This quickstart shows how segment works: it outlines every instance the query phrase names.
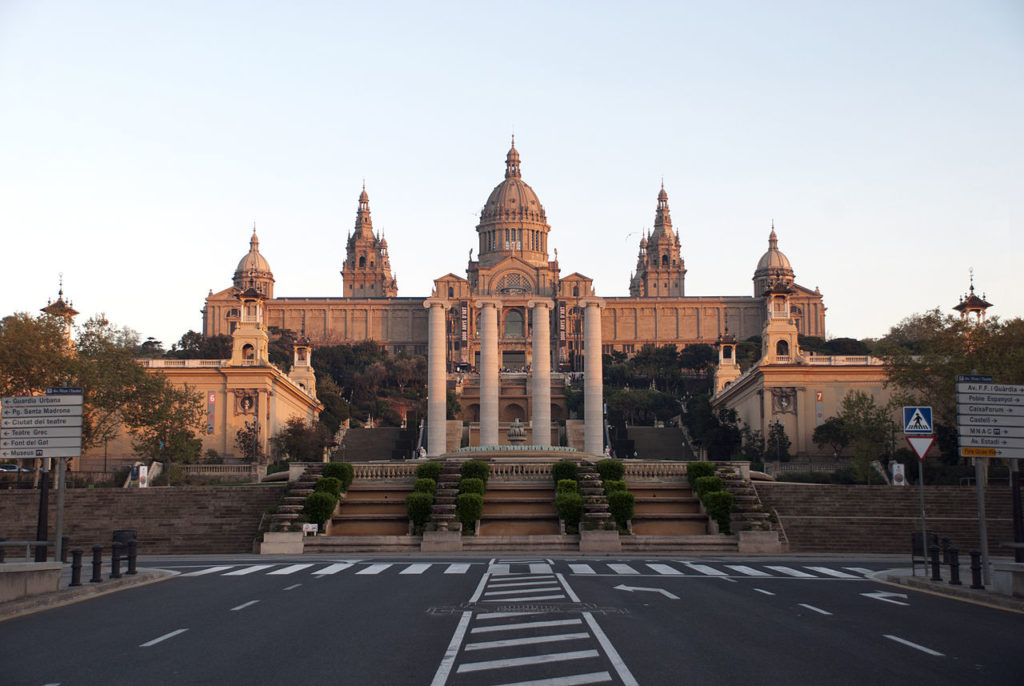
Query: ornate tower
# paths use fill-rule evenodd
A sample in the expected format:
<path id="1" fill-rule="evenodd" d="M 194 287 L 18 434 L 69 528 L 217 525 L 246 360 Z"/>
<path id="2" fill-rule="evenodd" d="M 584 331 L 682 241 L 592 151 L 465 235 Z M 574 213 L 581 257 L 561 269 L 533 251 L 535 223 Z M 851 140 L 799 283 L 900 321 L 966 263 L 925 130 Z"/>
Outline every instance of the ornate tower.
<path id="1" fill-rule="evenodd" d="M 239 263 L 234 274 L 233 283 L 234 287 L 242 291 L 250 288 L 261 294 L 266 298 L 273 298 L 274 278 L 268 262 L 261 254 L 259 250 L 259 242 L 254 225 L 252 236 L 250 240 L 250 250 Z"/>
<path id="2" fill-rule="evenodd" d="M 792 287 L 780 280 L 775 282 L 762 294 L 765 298 L 766 318 L 762 334 L 762 355 L 760 364 L 788 364 L 800 362 L 802 358 L 798 343 L 798 330 L 791 313 L 790 299 L 792 294 Z"/>
<path id="3" fill-rule="evenodd" d="M 233 333 L 233 344 L 230 365 L 235 366 L 267 366 L 269 362 L 269 339 L 264 326 L 263 303 L 265 296 L 254 288 L 248 288 L 237 294 L 240 307 L 240 317 L 237 327 Z"/>
<path id="4" fill-rule="evenodd" d="M 312 397 L 316 398 L 316 383 L 314 370 L 311 363 L 312 345 L 308 339 L 304 337 L 296 341 L 293 348 L 293 366 L 288 376 Z"/>
<path id="5" fill-rule="evenodd" d="M 961 296 L 960 301 L 953 309 L 960 312 L 961 319 L 979 324 L 984 322 L 986 317 L 986 310 L 993 305 L 986 301 L 984 292 L 980 298 L 974 293 L 973 276 L 973 267 L 970 274 L 970 286 L 969 291 L 965 296 Z"/>
<path id="6" fill-rule="evenodd" d="M 521 179 L 520 156 L 515 147 L 513 136 L 512 145 L 507 154 L 505 180 L 493 189 L 484 206 L 477 229 L 479 240 L 479 267 L 488 268 L 509 257 L 517 257 L 532 265 L 546 267 L 548 263 L 547 242 L 550 227 L 547 223 L 545 211 L 533 189 Z"/>
<path id="7" fill-rule="evenodd" d="M 680 252 L 681 244 L 678 232 L 673 231 L 666 191 L 662 185 L 658 198 L 654 229 L 650 235 L 641 239 L 636 272 L 632 277 L 630 284 L 630 295 L 634 297 L 680 297 L 684 295 L 685 264 Z"/>
<path id="8" fill-rule="evenodd" d="M 341 272 L 343 279 L 343 296 L 357 298 L 397 297 L 397 279 L 392 276 L 388 253 L 387 241 L 382 237 L 374 234 L 370 214 L 369 201 L 364 185 L 359 200 L 354 232 L 348 236 L 346 258 Z"/>
<path id="9" fill-rule="evenodd" d="M 788 286 L 792 285 L 794 281 L 794 272 L 787 257 L 778 248 L 778 240 L 774 228 L 773 221 L 769 238 L 769 249 L 763 254 L 758 263 L 753 276 L 754 288 L 754 297 L 764 296 L 766 291 L 774 284 L 780 282 Z"/>
<path id="10" fill-rule="evenodd" d="M 60 277 L 58 299 L 52 302 L 48 300 L 47 306 L 40 309 L 43 313 L 57 318 L 63 320 L 65 343 L 69 349 L 73 349 L 75 345 L 72 335 L 72 330 L 74 317 L 80 313 L 71 306 L 70 301 L 66 302 L 63 297 L 63 280 L 62 273 Z"/>

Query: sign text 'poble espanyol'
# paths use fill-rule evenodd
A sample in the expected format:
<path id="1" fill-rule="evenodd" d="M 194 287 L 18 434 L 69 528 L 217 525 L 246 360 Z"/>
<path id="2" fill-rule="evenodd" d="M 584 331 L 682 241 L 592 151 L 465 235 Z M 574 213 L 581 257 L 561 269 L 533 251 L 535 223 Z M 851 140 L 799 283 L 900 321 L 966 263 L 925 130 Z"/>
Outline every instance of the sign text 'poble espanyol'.
<path id="1" fill-rule="evenodd" d="M 1016 459 L 1024 458 L 1024 386 L 991 383 L 991 377 L 957 377 L 957 423 L 961 457 L 992 457 Z"/>

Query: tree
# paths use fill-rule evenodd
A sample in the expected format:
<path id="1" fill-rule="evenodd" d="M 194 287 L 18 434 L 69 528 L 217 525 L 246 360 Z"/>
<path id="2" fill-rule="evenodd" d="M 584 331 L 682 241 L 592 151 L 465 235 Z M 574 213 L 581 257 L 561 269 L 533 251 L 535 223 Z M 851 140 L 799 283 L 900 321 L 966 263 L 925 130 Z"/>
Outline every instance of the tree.
<path id="1" fill-rule="evenodd" d="M 183 388 L 173 385 L 163 375 L 147 374 L 142 383 L 134 390 L 123 412 L 124 421 L 133 437 L 132 446 L 138 453 L 152 459 L 186 463 L 193 463 L 198 460 L 203 442 L 196 436 L 205 424 L 205 407 L 202 395 L 187 386 Z"/>
<path id="2" fill-rule="evenodd" d="M 257 464 L 263 461 L 264 454 L 259 443 L 259 434 L 257 420 L 245 422 L 244 427 L 236 431 L 235 446 L 243 458 Z"/>
<path id="3" fill-rule="evenodd" d="M 791 446 L 791 442 L 786 433 L 784 425 L 780 422 L 772 422 L 769 427 L 765 451 L 765 460 L 775 459 L 779 461 L 789 461 L 790 457 L 789 450 Z"/>
<path id="4" fill-rule="evenodd" d="M 287 420 L 285 427 L 276 436 L 271 439 L 278 456 L 286 456 L 290 459 L 308 462 L 321 461 L 331 435 L 321 423 L 312 423 L 308 424 L 298 417 Z"/>
<path id="5" fill-rule="evenodd" d="M 848 433 L 853 452 L 855 469 L 861 479 L 868 479 L 871 471 L 870 463 L 884 454 L 893 429 L 893 425 L 887 409 L 876 404 L 872 396 L 862 391 L 852 390 L 843 397 L 839 418 Z"/>
<path id="6" fill-rule="evenodd" d="M 0 319 L 0 396 L 4 397 L 42 393 L 46 388 L 73 382 L 75 375 L 75 361 L 67 346 L 62 321 L 46 314 L 34 318 L 26 313 L 17 313 Z"/>
<path id="7" fill-rule="evenodd" d="M 820 449 L 827 445 L 831 446 L 835 455 L 838 456 L 850 442 L 851 438 L 844 422 L 840 417 L 830 417 L 820 425 L 816 427 L 811 438 Z"/>

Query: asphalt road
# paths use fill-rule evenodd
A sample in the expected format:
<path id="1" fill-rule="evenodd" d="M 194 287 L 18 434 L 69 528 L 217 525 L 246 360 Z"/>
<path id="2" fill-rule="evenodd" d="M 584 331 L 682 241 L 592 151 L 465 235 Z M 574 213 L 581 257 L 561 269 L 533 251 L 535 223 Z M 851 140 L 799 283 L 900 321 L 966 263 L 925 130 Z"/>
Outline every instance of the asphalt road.
<path id="1" fill-rule="evenodd" d="M 179 572 L 173 579 L 0 623 L 0 681 L 4 686 L 58 684 L 432 684 L 439 685 L 530 684 L 1013 684 L 1024 683 L 1024 616 L 878 583 L 866 575 L 891 565 L 854 559 L 678 558 L 279 558 L 233 557 L 143 561 Z"/>

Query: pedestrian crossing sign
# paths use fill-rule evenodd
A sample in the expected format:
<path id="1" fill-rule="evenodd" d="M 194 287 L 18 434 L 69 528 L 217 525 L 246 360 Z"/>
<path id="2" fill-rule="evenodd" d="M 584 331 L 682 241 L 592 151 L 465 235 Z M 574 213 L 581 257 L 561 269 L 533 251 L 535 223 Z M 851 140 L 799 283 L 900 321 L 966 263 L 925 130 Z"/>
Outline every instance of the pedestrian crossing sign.
<path id="1" fill-rule="evenodd" d="M 932 408 L 929 406 L 903 406 L 903 412 L 904 434 L 910 434 L 925 435 L 933 433 L 932 414 Z"/>

